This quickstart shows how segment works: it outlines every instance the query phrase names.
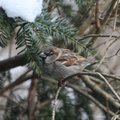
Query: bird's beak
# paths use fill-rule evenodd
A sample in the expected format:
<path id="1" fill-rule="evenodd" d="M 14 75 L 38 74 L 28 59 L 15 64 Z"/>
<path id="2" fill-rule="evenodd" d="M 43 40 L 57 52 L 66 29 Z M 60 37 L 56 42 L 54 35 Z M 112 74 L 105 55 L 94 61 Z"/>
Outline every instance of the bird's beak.
<path id="1" fill-rule="evenodd" d="M 41 51 L 40 57 L 46 59 L 47 56 L 42 52 Z"/>

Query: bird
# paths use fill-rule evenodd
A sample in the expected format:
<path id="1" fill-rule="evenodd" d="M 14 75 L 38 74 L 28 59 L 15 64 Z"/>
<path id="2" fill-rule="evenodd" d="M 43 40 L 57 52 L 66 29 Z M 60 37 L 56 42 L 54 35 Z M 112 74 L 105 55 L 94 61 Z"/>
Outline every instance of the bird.
<path id="1" fill-rule="evenodd" d="M 36 17 L 40 15 L 42 11 L 43 5 L 43 0 L 0 0 L 0 7 L 4 9 L 8 17 L 14 18 L 19 17 L 23 19 L 24 20 L 25 20 L 29 22 L 35 22 Z"/>
<path id="2" fill-rule="evenodd" d="M 41 51 L 40 58 L 41 56 L 43 63 L 43 68 L 44 74 L 45 74 L 59 81 L 60 81 L 59 83 L 66 78 L 70 76 L 78 73 L 83 70 L 86 66 L 90 65 L 91 61 L 93 62 L 91 58 L 89 59 L 86 58 L 70 50 L 71 49 L 60 48 L 53 46 L 48 46 L 44 47 Z"/>

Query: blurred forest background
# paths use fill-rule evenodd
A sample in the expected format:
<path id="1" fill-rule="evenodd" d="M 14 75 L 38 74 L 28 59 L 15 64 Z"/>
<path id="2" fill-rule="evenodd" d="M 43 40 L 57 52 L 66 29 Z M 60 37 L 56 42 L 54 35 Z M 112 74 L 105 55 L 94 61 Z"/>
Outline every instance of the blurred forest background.
<path id="1" fill-rule="evenodd" d="M 40 53 L 42 48 L 46 45 L 52 45 L 63 48 L 68 48 L 77 53 L 87 58 L 87 57 L 91 56 L 96 59 L 95 63 L 89 66 L 82 71 L 80 71 L 80 80 L 74 82 L 67 80 L 68 81 L 64 87 L 62 87 L 57 100 L 57 107 L 55 111 L 55 120 L 119 120 L 120 118 L 120 56 L 120 12 L 120 5 L 119 0 L 44 0 L 43 4 L 44 8 L 41 16 L 37 18 L 35 23 L 29 23 L 25 21 L 18 18 L 13 20 L 12 18 L 8 18 L 4 11 L 0 8 L 0 120 L 52 120 L 52 114 L 54 106 L 54 100 L 58 86 L 58 81 L 54 80 L 54 79 L 44 75 L 42 71 L 42 61 L 40 57 Z"/>

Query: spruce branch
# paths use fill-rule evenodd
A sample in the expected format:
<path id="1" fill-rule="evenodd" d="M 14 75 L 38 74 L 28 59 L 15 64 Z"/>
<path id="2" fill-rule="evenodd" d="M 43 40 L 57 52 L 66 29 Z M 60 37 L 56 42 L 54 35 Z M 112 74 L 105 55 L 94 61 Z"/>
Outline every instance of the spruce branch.
<path id="1" fill-rule="evenodd" d="M 7 46 L 7 45 L 9 41 L 9 39 L 10 41 L 14 32 L 15 27 L 15 23 L 13 19 L 8 18 L 3 10 L 0 8 L 0 47 L 4 47 Z"/>

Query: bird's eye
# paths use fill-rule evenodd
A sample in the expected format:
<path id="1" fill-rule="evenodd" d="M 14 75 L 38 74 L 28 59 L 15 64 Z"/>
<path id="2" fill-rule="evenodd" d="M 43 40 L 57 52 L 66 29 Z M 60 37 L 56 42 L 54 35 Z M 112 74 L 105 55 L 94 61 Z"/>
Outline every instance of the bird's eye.
<path id="1" fill-rule="evenodd" d="M 49 56 L 54 54 L 53 51 L 49 51 L 45 52 L 46 55 Z"/>
<path id="2" fill-rule="evenodd" d="M 53 55 L 55 53 L 52 51 L 50 51 L 50 55 Z"/>

